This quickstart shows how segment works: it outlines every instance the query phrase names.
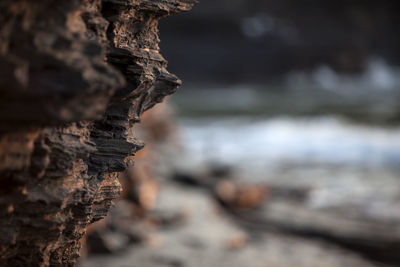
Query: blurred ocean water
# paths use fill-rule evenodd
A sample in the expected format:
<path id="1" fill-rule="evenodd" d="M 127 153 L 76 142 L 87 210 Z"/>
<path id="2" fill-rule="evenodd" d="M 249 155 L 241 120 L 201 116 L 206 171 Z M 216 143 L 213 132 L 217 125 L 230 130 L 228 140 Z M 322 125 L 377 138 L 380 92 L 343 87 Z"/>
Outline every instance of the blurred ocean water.
<path id="1" fill-rule="evenodd" d="M 309 205 L 316 208 L 345 207 L 356 206 L 356 210 L 368 216 L 400 219 L 400 82 L 398 74 L 400 70 L 379 59 L 372 59 L 364 73 L 356 74 L 340 74 L 325 66 L 320 66 L 310 72 L 301 71 L 289 73 L 284 80 L 262 85 L 241 84 L 231 85 L 192 85 L 182 89 L 173 99 L 179 114 L 181 140 L 185 151 L 177 162 L 178 168 L 191 169 L 207 169 L 207 166 L 219 165 L 226 166 L 234 170 L 235 178 L 247 182 L 259 182 L 288 187 L 310 188 Z"/>
<path id="2" fill-rule="evenodd" d="M 234 165 L 245 162 L 249 164 L 265 165 L 282 162 L 290 162 L 300 164 L 312 163 L 325 164 L 356 165 L 381 165 L 395 167 L 400 166 L 400 127 L 381 127 L 370 125 L 357 125 L 332 117 L 295 118 L 291 117 L 276 117 L 267 119 L 240 117 L 181 119 L 182 135 L 187 151 L 198 160 L 218 162 L 222 164 L 230 164 Z"/>
<path id="3" fill-rule="evenodd" d="M 258 182 L 295 188 L 309 188 L 311 193 L 307 203 L 313 208 L 335 208 L 346 207 L 346 213 L 352 205 L 361 213 L 369 217 L 393 219 L 400 219 L 400 127 L 386 127 L 349 122 L 332 116 L 316 117 L 276 117 L 268 118 L 235 116 L 231 117 L 184 118 L 180 119 L 181 135 L 184 151 L 178 165 L 185 168 L 199 169 L 212 165 L 220 165 L 227 166 L 235 170 L 235 177 L 245 182 Z"/>

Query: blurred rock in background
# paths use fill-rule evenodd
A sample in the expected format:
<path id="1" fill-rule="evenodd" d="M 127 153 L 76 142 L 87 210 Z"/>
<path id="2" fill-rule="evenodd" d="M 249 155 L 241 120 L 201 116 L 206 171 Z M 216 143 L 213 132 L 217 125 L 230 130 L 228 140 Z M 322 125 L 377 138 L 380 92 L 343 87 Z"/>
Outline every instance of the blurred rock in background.
<path id="1" fill-rule="evenodd" d="M 198 82 L 207 81 L 217 83 L 269 82 L 291 71 L 300 70 L 311 70 L 324 63 L 338 73 L 358 73 L 365 70 L 371 58 L 378 56 L 387 61 L 389 65 L 400 65 L 400 57 L 398 50 L 400 39 L 398 25 L 400 19 L 398 15 L 399 3 L 394 0 L 379 0 L 327 1 L 310 0 L 303 2 L 292 0 L 250 0 L 204 0 L 192 10 L 191 14 L 182 14 L 160 23 L 162 39 L 161 47 L 170 62 L 169 67 L 187 82 Z"/>
<path id="2" fill-rule="evenodd" d="M 155 110 L 148 112 L 143 122 L 142 138 L 148 144 L 132 172 L 121 181 L 126 191 L 123 200 L 117 203 L 105 227 L 89 237 L 88 247 L 99 244 L 99 238 L 106 241 L 110 255 L 90 256 L 81 266 L 216 266 L 275 266 L 333 267 L 346 266 L 400 266 L 400 125 L 400 46 L 398 3 L 394 1 L 370 1 L 220 0 L 210 1 L 204 0 L 189 14 L 181 14 L 161 23 L 162 50 L 170 62 L 170 69 L 184 79 L 184 85 L 169 103 L 175 110 L 175 115 L 167 118 Z"/>

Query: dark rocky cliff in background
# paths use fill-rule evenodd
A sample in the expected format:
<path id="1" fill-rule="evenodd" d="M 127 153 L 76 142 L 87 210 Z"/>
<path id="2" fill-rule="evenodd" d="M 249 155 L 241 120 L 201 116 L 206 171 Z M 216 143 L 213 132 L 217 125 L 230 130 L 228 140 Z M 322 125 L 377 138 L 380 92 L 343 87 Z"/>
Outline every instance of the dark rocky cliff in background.
<path id="1" fill-rule="evenodd" d="M 310 70 L 321 64 L 327 64 L 340 73 L 353 73 L 362 71 L 366 68 L 366 64 L 371 57 L 381 57 L 393 65 L 400 65 L 400 55 L 397 50 L 400 44 L 399 30 L 398 1 L 388 0 L 319 1 L 315 0 L 302 1 L 290 0 L 273 1 L 255 0 L 204 0 L 189 14 L 181 14 L 161 23 L 162 45 L 163 54 L 171 60 L 170 69 L 187 81 L 199 82 L 230 83 L 268 82 L 272 78 L 280 77 L 293 70 Z"/>
<path id="2" fill-rule="evenodd" d="M 190 10 L 195 0 L 167 0 L 159 1 L 137 0 L 91 0 L 53 1 L 7 0 L 0 3 L 0 201 L 0 266 L 73 266 L 79 254 L 80 242 L 87 225 L 104 217 L 111 205 L 111 201 L 119 195 L 121 188 L 117 178 L 126 169 L 133 165 L 132 156 L 144 145 L 133 136 L 132 127 L 138 122 L 143 111 L 150 108 L 165 96 L 174 92 L 181 83 L 178 78 L 166 70 L 166 61 L 159 53 L 158 20 L 173 13 Z"/>
<path id="3" fill-rule="evenodd" d="M 265 116 L 288 115 L 302 116 L 335 115 L 364 123 L 392 124 L 400 121 L 399 111 L 400 95 L 400 54 L 398 48 L 400 44 L 398 2 L 393 0 L 370 0 L 335 1 L 257 0 L 204 0 L 188 14 L 180 14 L 160 23 L 162 41 L 160 45 L 164 55 L 170 60 L 169 69 L 185 80 L 185 90 L 180 91 L 173 99 L 177 104 L 179 112 L 184 115 L 260 115 Z"/>

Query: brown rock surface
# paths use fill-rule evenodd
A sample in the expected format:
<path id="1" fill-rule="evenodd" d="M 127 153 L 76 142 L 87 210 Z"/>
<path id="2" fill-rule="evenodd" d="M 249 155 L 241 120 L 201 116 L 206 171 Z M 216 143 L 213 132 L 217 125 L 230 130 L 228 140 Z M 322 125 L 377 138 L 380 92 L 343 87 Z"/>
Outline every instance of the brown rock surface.
<path id="1" fill-rule="evenodd" d="M 181 83 L 178 78 L 166 70 L 167 63 L 159 53 L 158 20 L 173 13 L 189 10 L 195 4 L 195 0 L 57 0 L 34 1 L 30 0 L 6 0 L 0 2 L 0 188 L 0 266 L 73 266 L 79 254 L 80 240 L 85 232 L 87 225 L 104 217 L 115 198 L 119 195 L 121 188 L 117 178 L 121 172 L 133 165 L 131 156 L 144 145 L 133 137 L 132 128 L 143 112 L 162 100 L 165 96 L 174 92 Z"/>

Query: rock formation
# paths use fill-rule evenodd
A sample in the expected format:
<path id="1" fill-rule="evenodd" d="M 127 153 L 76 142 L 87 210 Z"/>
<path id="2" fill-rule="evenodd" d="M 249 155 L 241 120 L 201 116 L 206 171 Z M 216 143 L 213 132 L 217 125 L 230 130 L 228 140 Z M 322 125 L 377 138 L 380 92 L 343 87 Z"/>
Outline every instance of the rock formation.
<path id="1" fill-rule="evenodd" d="M 181 81 L 166 70 L 166 60 L 159 54 L 158 20 L 173 13 L 191 10 L 195 0 L 18 0 L 2 0 L 0 4 L 0 224 L 0 266 L 73 266 L 79 254 L 80 242 L 87 225 L 104 217 L 112 203 L 122 190 L 117 177 L 125 169 L 133 166 L 133 154 L 144 145 L 133 136 L 132 128 L 139 120 L 142 113 L 176 90 Z"/>

